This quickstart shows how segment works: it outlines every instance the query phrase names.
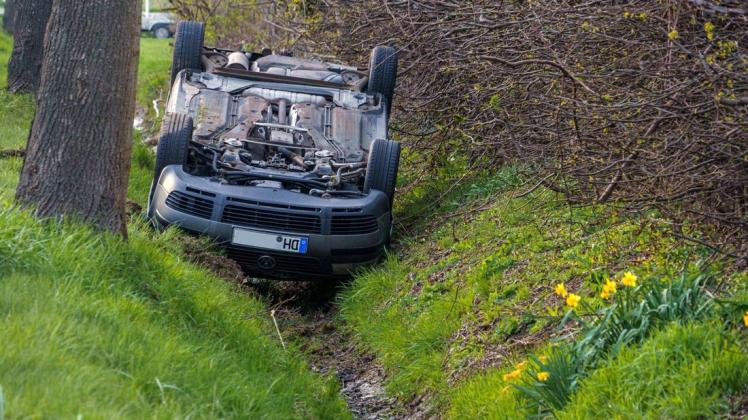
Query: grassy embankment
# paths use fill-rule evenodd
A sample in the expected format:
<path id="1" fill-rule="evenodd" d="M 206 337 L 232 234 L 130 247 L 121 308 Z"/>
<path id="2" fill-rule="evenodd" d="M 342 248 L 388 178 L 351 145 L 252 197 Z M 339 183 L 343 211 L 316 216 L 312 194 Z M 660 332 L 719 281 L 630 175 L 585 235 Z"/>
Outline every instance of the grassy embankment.
<path id="1" fill-rule="evenodd" d="M 146 418 L 205 417 L 280 418 L 303 417 L 326 418 L 347 416 L 344 402 L 338 398 L 335 381 L 312 374 L 294 347 L 285 352 L 277 342 L 264 305 L 206 271 L 183 261 L 177 232 L 154 235 L 142 223 L 132 222 L 128 243 L 109 235 L 98 234 L 78 224 L 41 222 L 12 207 L 12 197 L 22 159 L 0 158 L 0 362 L 0 406 L 8 418 L 45 417 L 80 418 Z M 12 96 L 0 90 L 0 149 L 23 148 L 34 106 L 29 96 Z M 168 73 L 169 42 L 143 38 L 138 99 L 144 102 L 163 84 Z M 143 205 L 153 163 L 145 148 L 136 147 L 129 197 Z M 0 85 L 5 86 L 5 67 L 10 51 L 10 39 L 0 34 Z"/>
<path id="2" fill-rule="evenodd" d="M 5 349 L 0 359 L 0 384 L 4 389 L 6 411 L 12 416 L 45 413 L 97 416 L 168 417 L 187 414 L 230 416 L 239 412 L 281 417 L 292 414 L 322 417 L 341 415 L 343 409 L 332 384 L 308 373 L 293 351 L 285 355 L 268 336 L 271 332 L 259 302 L 244 297 L 199 269 L 181 262 L 174 231 L 157 239 L 136 223 L 129 244 L 79 227 L 42 224 L 8 207 L 21 159 L 0 159 L 0 200 L 4 202 L 0 238 L 2 337 Z M 519 381 L 503 377 L 529 356 L 553 354 L 552 340 L 581 334 L 579 326 L 555 330 L 567 308 L 552 288 L 561 282 L 582 300 L 576 310 L 591 320 L 612 303 L 598 295 L 607 276 L 617 282 L 617 294 L 636 293 L 619 282 L 623 271 L 634 271 L 640 284 L 668 285 L 684 271 L 692 274 L 710 270 L 721 294 L 746 300 L 746 273 L 725 273 L 719 263 L 702 264 L 710 251 L 674 241 L 662 225 L 622 217 L 606 207 L 571 208 L 543 189 L 517 199 L 517 193 L 528 188 L 511 169 L 492 176 L 479 176 L 432 204 L 442 189 L 438 182 L 425 184 L 400 198 L 400 217 L 416 215 L 431 222 L 417 224 L 412 232 L 427 232 L 406 237 L 399 253 L 381 267 L 361 274 L 340 300 L 342 317 L 363 345 L 373 350 L 390 373 L 389 390 L 403 398 L 427 394 L 448 417 L 523 417 L 531 401 L 511 385 Z M 643 335 L 643 340 L 606 351 L 584 373 L 570 402 L 554 413 L 559 417 L 709 417 L 734 411 L 746 393 L 746 340 L 739 312 L 714 310 L 705 314 L 683 309 L 671 318 L 682 321 L 661 323 Z M 31 100 L 2 93 L 0 148 L 22 147 L 31 114 Z M 144 40 L 139 100 L 144 103 L 162 82 L 166 75 L 160 40 Z M 151 159 L 144 147 L 136 147 L 129 197 L 142 204 L 151 174 Z M 7 38 L 1 38 L 0 55 L 8 56 Z M 458 163 L 446 173 L 460 173 Z"/>
<path id="3" fill-rule="evenodd" d="M 725 414 L 748 399 L 748 339 L 741 315 L 748 309 L 748 275 L 744 272 L 727 273 L 708 249 L 675 241 L 664 224 L 623 217 L 609 207 L 569 207 L 554 193 L 541 188 L 519 198 L 529 188 L 511 168 L 491 176 L 479 175 L 437 200 L 449 176 L 443 174 L 402 196 L 399 206 L 400 219 L 421 220 L 404 239 L 400 251 L 382 267 L 362 273 L 340 300 L 341 316 L 364 346 L 371 349 L 389 372 L 388 390 L 402 398 L 430 395 L 437 409 L 451 418 L 520 418 L 538 411 L 538 402 L 515 386 L 546 392 L 543 414 L 569 418 L 689 418 Z M 588 322 L 600 322 L 600 314 L 615 303 L 619 310 L 625 297 L 638 304 L 648 287 L 671 291 L 673 282 L 685 273 L 689 280 L 702 273 L 711 273 L 710 290 L 719 289 L 720 296 L 731 296 L 743 304 L 723 307 L 701 293 L 712 306 L 710 311 L 696 311 L 685 296 L 682 302 L 667 294 L 658 309 L 685 304 L 656 325 L 628 308 L 626 314 L 644 335 L 626 345 L 607 347 L 588 365 L 570 363 L 580 369 L 571 403 L 548 409 L 548 395 L 554 395 L 554 373 L 538 381 L 537 372 L 558 368 L 559 363 L 541 367 L 534 356 L 554 354 L 555 342 L 581 342 L 580 325 L 572 323 L 560 330 L 556 327 L 570 308 L 553 290 L 560 283 L 582 299 L 575 310 Z M 616 291 L 607 300 L 600 296 L 607 278 L 616 283 Z M 638 276 L 637 287 L 627 287 L 620 282 L 626 270 Z M 443 173 L 463 173 L 459 161 Z M 610 326 L 597 332 L 618 334 Z"/>

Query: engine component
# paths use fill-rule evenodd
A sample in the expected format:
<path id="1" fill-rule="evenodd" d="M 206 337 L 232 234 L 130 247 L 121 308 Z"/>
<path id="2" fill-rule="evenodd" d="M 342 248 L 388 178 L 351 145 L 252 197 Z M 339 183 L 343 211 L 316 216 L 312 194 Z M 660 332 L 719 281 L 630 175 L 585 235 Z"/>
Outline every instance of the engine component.
<path id="1" fill-rule="evenodd" d="M 313 172 L 321 176 L 330 176 L 334 173 L 331 165 L 330 164 L 329 160 L 319 159 L 316 164 L 315 169 L 314 167 Z"/>
<path id="2" fill-rule="evenodd" d="M 258 96 L 270 101 L 276 101 L 280 99 L 284 99 L 292 103 L 307 103 L 311 104 L 322 105 L 326 103 L 326 100 L 324 96 L 314 95 L 303 93 L 292 92 L 261 88 L 256 88 L 252 87 L 243 91 L 242 95 L 246 97 L 249 96 Z"/>
<path id="3" fill-rule="evenodd" d="M 281 98 L 278 102 L 278 122 L 281 126 L 286 124 L 287 114 L 288 114 L 287 107 L 287 100 Z"/>
<path id="4" fill-rule="evenodd" d="M 277 130 L 271 130 L 270 141 L 274 143 L 282 143 L 286 144 L 293 145 L 294 141 L 293 134 L 285 131 Z"/>
<path id="5" fill-rule="evenodd" d="M 247 185 L 272 185 L 261 180 L 281 182 L 283 188 L 308 191 L 318 188 L 322 195 L 337 194 L 350 195 L 362 186 L 366 169 L 366 157 L 371 139 L 383 137 L 386 130 L 378 97 L 353 90 L 330 92 L 318 88 L 305 87 L 295 90 L 283 90 L 250 80 L 239 82 L 211 75 L 200 74 L 183 83 L 185 91 L 194 86 L 199 93 L 198 100 L 190 100 L 185 111 L 196 116 L 195 141 L 202 144 L 204 148 L 196 152 L 204 165 L 204 173 L 212 173 L 226 182 Z M 354 68 L 337 67 L 328 63 L 305 62 L 301 66 L 298 59 L 279 56 L 263 59 L 240 52 L 220 52 L 226 60 L 226 67 L 259 71 L 271 73 L 275 68 L 284 72 L 305 72 L 305 78 L 325 80 L 330 71 L 350 84 L 366 78 Z"/>
<path id="6" fill-rule="evenodd" d="M 298 166 L 304 169 L 306 168 L 306 165 L 303 158 L 299 155 L 290 151 L 290 150 L 286 148 L 281 147 L 278 149 L 281 154 L 288 159 L 289 159 Z"/>
<path id="7" fill-rule="evenodd" d="M 249 70 L 250 64 L 249 60 L 245 54 L 241 52 L 234 52 L 228 55 L 228 60 L 226 66 L 228 68 L 241 69 L 245 70 Z"/>

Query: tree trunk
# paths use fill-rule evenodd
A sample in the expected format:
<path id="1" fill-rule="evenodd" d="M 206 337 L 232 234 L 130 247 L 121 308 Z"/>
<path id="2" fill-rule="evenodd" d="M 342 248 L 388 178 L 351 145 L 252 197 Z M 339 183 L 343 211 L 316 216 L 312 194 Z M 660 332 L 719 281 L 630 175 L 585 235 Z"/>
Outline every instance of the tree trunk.
<path id="1" fill-rule="evenodd" d="M 132 124 L 134 113 L 139 40 L 140 0 L 54 0 L 45 43 L 41 83 L 37 99 L 36 113 L 29 138 L 26 155 L 16 195 L 19 204 L 32 207 L 38 216 L 60 218 L 66 216 L 89 222 L 100 228 L 126 234 L 125 204 L 132 146 Z"/>
<path id="2" fill-rule="evenodd" d="M 53 0 L 23 0 L 15 6 L 14 31 L 14 48 L 8 66 L 8 75 L 7 79 L 8 89 L 11 93 L 36 93 L 40 84 L 42 58 L 46 28 Z"/>
<path id="3" fill-rule="evenodd" d="M 2 25 L 4 30 L 13 35 L 13 30 L 15 14 L 15 4 L 16 0 L 5 0 L 4 11 Z"/>

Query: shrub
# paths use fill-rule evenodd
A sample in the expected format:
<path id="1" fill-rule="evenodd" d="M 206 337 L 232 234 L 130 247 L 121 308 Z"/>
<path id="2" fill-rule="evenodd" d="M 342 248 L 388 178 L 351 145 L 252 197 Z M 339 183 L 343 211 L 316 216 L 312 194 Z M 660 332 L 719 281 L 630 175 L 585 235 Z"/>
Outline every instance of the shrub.
<path id="1" fill-rule="evenodd" d="M 328 0 L 319 26 L 337 37 L 314 34 L 306 41 L 326 55 L 333 51 L 346 62 L 363 62 L 372 46 L 380 44 L 399 45 L 402 65 L 395 104 L 398 125 L 395 130 L 424 151 L 423 170 L 429 174 L 456 150 L 475 166 L 496 167 L 507 161 L 531 165 L 538 180 L 576 202 L 615 202 L 628 210 L 654 208 L 673 218 L 706 221 L 701 227 L 704 232 L 720 226 L 723 239 L 713 239 L 735 255 L 746 255 L 740 244 L 748 241 L 747 197 L 748 165 L 744 159 L 748 151 L 744 127 L 748 99 L 745 88 L 748 77 L 744 35 L 748 29 L 744 0 L 659 2 L 640 0 L 610 2 L 544 1 L 489 2 L 474 0 L 434 4 L 428 1 L 397 2 Z M 705 241 L 706 232 L 695 234 L 676 227 L 675 234 Z"/>

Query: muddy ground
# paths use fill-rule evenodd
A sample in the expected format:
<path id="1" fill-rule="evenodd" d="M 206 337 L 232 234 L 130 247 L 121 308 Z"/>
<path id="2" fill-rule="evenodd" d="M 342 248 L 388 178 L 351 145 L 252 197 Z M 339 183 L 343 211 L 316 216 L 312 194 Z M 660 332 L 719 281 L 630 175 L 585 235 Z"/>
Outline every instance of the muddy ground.
<path id="1" fill-rule="evenodd" d="M 349 334 L 339 329 L 334 302 L 335 297 L 342 285 L 328 282 L 319 283 L 279 281 L 251 279 L 248 286 L 266 299 L 277 320 L 279 329 L 285 340 L 293 341 L 307 356 L 312 369 L 323 374 L 333 374 L 340 380 L 341 392 L 355 419 L 382 419 L 401 418 L 404 413 L 396 399 L 387 396 L 384 388 L 385 374 L 383 369 L 375 362 L 374 357 L 358 350 L 351 340 Z"/>
<path id="2" fill-rule="evenodd" d="M 430 419 L 427 400 L 421 399 L 405 402 L 387 395 L 385 388 L 386 374 L 373 355 L 358 348 L 348 332 L 343 329 L 337 315 L 335 300 L 338 294 L 345 286 L 344 282 L 323 281 L 317 282 L 282 281 L 259 279 L 246 275 L 234 261 L 220 255 L 214 250 L 206 250 L 204 242 L 199 241 L 186 244 L 185 252 L 192 261 L 209 269 L 226 280 L 238 283 L 249 293 L 265 301 L 268 307 L 268 316 L 275 318 L 281 335 L 285 344 L 298 346 L 307 356 L 312 369 L 324 375 L 330 374 L 336 376 L 340 383 L 341 393 L 355 419 Z"/>

